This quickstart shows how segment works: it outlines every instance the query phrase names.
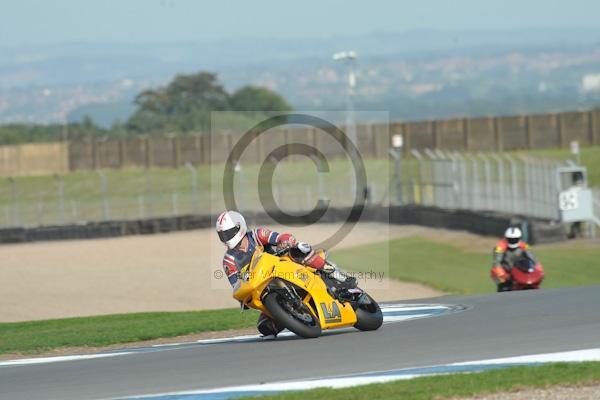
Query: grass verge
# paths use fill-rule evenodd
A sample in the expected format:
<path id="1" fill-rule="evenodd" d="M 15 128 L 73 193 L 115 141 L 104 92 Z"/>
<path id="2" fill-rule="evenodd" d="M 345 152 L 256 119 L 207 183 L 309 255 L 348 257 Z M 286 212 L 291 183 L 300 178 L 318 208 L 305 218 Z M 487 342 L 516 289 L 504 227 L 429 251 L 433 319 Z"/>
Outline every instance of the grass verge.
<path id="1" fill-rule="evenodd" d="M 33 354 L 63 347 L 95 347 L 163 338 L 203 332 L 248 328 L 255 326 L 258 314 L 250 310 L 240 314 L 239 309 L 225 309 L 191 312 L 176 312 L 142 313 L 75 318 L 0 324 L 0 354 L 18 353 L 23 354 Z"/>
<path id="2" fill-rule="evenodd" d="M 519 367 L 468 374 L 456 374 L 418 378 L 410 380 L 404 380 L 381 384 L 375 384 L 343 389 L 319 389 L 262 397 L 252 397 L 264 400 L 274 399 L 287 400 L 335 399 L 356 400 L 398 399 L 409 400 L 434 400 L 461 397 L 467 397 L 492 393 L 520 390 L 531 388 L 541 388 L 559 385 L 566 386 L 600 384 L 600 362 L 586 362 L 569 364 L 563 363 L 546 365 L 534 367 Z"/>
<path id="3" fill-rule="evenodd" d="M 396 279 L 424 284 L 446 292 L 461 294 L 476 294 L 494 291 L 494 286 L 489 277 L 492 251 L 465 251 L 449 245 L 441 244 L 419 237 L 409 237 L 386 242 L 355 247 L 332 253 L 332 258 L 343 268 L 356 271 L 375 270 Z M 546 272 L 546 279 L 543 283 L 543 288 L 576 286 L 600 284 L 600 270 L 597 266 L 600 255 L 600 248 L 579 246 L 575 243 L 571 246 L 561 246 L 557 248 L 546 247 L 532 250 L 534 254 L 541 262 Z"/>

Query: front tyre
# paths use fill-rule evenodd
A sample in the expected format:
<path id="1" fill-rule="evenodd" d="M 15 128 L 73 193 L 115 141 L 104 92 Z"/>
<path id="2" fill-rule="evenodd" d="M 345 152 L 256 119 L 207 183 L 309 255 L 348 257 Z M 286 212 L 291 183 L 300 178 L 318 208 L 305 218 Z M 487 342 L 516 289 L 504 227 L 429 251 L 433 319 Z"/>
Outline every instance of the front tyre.
<path id="1" fill-rule="evenodd" d="M 366 331 L 377 330 L 383 324 L 383 314 L 377 302 L 370 296 L 366 293 L 364 293 L 359 306 L 356 308 L 355 312 L 357 317 L 357 321 L 354 326 L 356 328 L 362 331 Z"/>
<path id="2" fill-rule="evenodd" d="M 271 292 L 264 297 L 263 302 L 266 308 L 271 314 L 273 318 L 279 325 L 284 327 L 301 337 L 306 338 L 315 338 L 321 336 L 321 329 L 319 321 L 305 304 L 302 304 L 302 309 L 294 309 L 292 305 L 286 302 L 284 298 L 276 292 Z"/>

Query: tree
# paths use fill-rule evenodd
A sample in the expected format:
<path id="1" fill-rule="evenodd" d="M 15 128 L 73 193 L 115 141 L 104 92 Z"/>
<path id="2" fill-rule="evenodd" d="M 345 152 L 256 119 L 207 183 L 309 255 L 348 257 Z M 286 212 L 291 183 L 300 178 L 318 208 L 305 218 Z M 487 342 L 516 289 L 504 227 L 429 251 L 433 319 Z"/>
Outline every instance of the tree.
<path id="1" fill-rule="evenodd" d="M 181 131 L 185 132 L 206 129 L 210 126 L 210 112 L 228 110 L 229 106 L 228 94 L 218 82 L 215 74 L 204 72 L 190 75 L 177 75 L 166 87 L 162 87 L 155 90 L 145 90 L 136 97 L 134 102 L 138 108 L 128 121 L 127 126 L 129 130 L 142 133 L 163 133 L 167 131 Z"/>
<path id="2" fill-rule="evenodd" d="M 285 111 L 291 111 L 292 107 L 288 104 L 284 98 L 278 94 L 268 89 L 254 86 L 246 86 L 233 93 L 230 99 L 232 110 L 237 111 L 258 111 L 262 112 Z"/>
<path id="3" fill-rule="evenodd" d="M 259 113 L 254 117 L 263 117 L 267 112 L 292 110 L 290 106 L 283 97 L 274 92 L 264 88 L 253 86 L 248 86 L 241 88 L 230 96 L 217 79 L 216 73 L 200 72 L 192 75 L 177 75 L 167 86 L 143 91 L 134 99 L 137 110 L 129 119 L 126 125 L 128 130 L 134 133 L 155 133 L 176 132 L 209 131 L 211 122 L 211 112 L 218 111 L 255 111 Z"/>

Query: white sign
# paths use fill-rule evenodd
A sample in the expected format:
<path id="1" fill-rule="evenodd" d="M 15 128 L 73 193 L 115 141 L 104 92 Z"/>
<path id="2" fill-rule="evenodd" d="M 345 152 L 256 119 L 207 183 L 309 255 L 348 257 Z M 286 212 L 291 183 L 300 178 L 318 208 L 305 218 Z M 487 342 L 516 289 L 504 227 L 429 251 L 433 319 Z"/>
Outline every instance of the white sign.
<path id="1" fill-rule="evenodd" d="M 565 191 L 564 191 L 559 194 L 559 207 L 561 211 L 566 211 L 575 210 L 579 208 L 579 189 L 570 189 Z"/>
<path id="2" fill-rule="evenodd" d="M 392 136 L 392 147 L 397 148 L 401 148 L 403 145 L 403 136 L 400 134 L 396 134 Z"/>
<path id="3" fill-rule="evenodd" d="M 571 153 L 574 155 L 579 155 L 580 153 L 580 147 L 578 141 L 571 141 L 570 144 Z"/>

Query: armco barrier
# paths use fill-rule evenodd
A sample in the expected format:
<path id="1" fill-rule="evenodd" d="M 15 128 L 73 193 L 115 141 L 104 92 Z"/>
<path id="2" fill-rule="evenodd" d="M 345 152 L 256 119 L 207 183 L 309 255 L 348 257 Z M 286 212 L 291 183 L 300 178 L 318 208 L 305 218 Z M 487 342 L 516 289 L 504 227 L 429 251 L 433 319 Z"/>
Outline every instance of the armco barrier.
<path id="1" fill-rule="evenodd" d="M 449 210 L 432 207 L 413 206 L 371 207 L 364 208 L 360 221 L 370 221 L 404 225 L 411 224 L 439 228 L 467 231 L 486 236 L 500 237 L 508 225 L 520 222 L 528 224 L 529 240 L 532 244 L 553 242 L 566 240 L 566 235 L 562 225 L 556 224 L 541 220 L 534 220 L 499 214 Z M 14 243 L 38 241 L 88 239 L 150 234 L 189 230 L 214 227 L 214 215 L 187 215 L 177 217 L 81 224 L 79 225 L 49 226 L 29 228 L 0 229 L 0 243 Z M 329 223 L 346 221 L 351 209 L 329 209 L 319 221 Z M 273 224 L 273 219 L 265 213 L 250 212 L 245 214 L 248 225 Z M 279 214 L 277 219 L 283 223 L 291 223 L 290 217 Z"/>

